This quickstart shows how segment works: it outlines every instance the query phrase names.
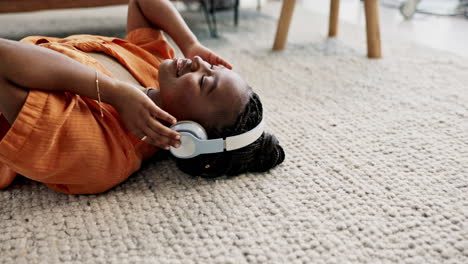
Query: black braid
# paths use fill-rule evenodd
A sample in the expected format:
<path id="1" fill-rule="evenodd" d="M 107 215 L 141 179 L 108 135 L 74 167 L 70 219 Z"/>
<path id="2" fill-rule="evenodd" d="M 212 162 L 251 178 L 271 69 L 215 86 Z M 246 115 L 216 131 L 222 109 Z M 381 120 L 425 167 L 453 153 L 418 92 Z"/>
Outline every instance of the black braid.
<path id="1" fill-rule="evenodd" d="M 283 162 L 285 155 L 283 150 L 275 136 L 263 132 L 262 136 L 253 143 L 243 148 L 237 150 L 220 153 L 200 155 L 191 159 L 176 159 L 178 167 L 183 171 L 191 175 L 213 178 L 224 175 L 233 176 L 247 172 L 263 172 L 268 170 Z M 207 131 L 209 138 L 216 138 L 232 136 L 240 134 L 249 131 L 259 124 L 262 119 L 263 111 L 262 104 L 259 97 L 256 93 L 252 92 L 251 96 L 243 111 L 238 117 L 233 126 L 225 127 L 220 131 L 214 130 Z"/>

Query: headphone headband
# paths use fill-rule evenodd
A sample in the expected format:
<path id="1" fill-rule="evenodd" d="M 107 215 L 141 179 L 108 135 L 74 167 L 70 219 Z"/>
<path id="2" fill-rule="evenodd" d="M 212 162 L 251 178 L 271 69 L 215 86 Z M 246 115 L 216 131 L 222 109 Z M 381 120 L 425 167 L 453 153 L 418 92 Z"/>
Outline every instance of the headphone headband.
<path id="1" fill-rule="evenodd" d="M 251 130 L 239 135 L 228 137 L 225 140 L 225 147 L 226 151 L 236 150 L 249 145 L 257 140 L 263 134 L 264 130 L 264 120 L 262 119 L 260 123 L 254 128 Z"/>

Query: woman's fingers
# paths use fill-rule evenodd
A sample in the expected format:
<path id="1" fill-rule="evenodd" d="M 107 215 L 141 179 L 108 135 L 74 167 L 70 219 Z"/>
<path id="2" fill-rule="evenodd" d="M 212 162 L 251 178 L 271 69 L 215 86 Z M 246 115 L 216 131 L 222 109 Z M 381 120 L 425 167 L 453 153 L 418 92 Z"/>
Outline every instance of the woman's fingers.
<path id="1" fill-rule="evenodd" d="M 148 138 L 148 136 L 144 133 L 146 132 L 140 131 L 130 131 L 133 135 L 143 141 L 147 142 Z"/>
<path id="2" fill-rule="evenodd" d="M 178 140 L 181 138 L 180 137 L 179 133 L 174 130 L 170 129 L 170 128 L 165 126 L 155 119 L 150 117 L 147 121 L 145 125 L 153 131 L 161 135 L 166 137 L 171 138 L 174 140 Z"/>
<path id="3" fill-rule="evenodd" d="M 217 55 L 213 53 L 210 53 L 208 57 L 208 62 L 209 60 L 210 64 L 218 65 L 222 65 L 229 69 L 232 69 L 232 66 L 223 59 Z"/>
<path id="4" fill-rule="evenodd" d="M 177 147 L 181 144 L 177 141 L 169 137 L 164 136 L 157 133 L 150 128 L 148 128 L 143 132 L 147 135 L 146 136 L 143 141 L 144 141 L 149 144 L 156 146 L 163 149 L 169 150 L 170 146 Z"/>
<path id="5" fill-rule="evenodd" d="M 176 118 L 169 114 L 169 113 L 154 105 L 152 105 L 150 109 L 150 115 L 161 120 L 163 120 L 171 124 L 172 125 L 176 123 L 177 122 Z"/>
<path id="6" fill-rule="evenodd" d="M 227 68 L 232 70 L 232 66 L 227 62 L 221 58 L 217 56 L 214 58 L 216 59 L 216 63 L 214 63 L 218 65 L 222 65 L 226 67 L 227 67 Z"/>

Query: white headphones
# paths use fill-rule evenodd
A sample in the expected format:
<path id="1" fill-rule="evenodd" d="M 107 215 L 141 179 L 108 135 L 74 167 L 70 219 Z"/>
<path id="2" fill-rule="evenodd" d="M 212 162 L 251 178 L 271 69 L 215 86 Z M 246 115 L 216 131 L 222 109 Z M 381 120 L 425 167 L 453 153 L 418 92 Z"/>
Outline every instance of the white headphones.
<path id="1" fill-rule="evenodd" d="M 263 120 L 253 129 L 244 133 L 224 139 L 223 138 L 211 139 L 207 140 L 207 134 L 204 128 L 198 123 L 191 121 L 181 121 L 172 126 L 171 129 L 179 132 L 181 136 L 181 144 L 179 148 L 170 147 L 170 151 L 176 158 L 187 159 L 192 158 L 201 154 L 217 153 L 239 149 L 248 145 L 256 141 L 264 132 L 264 121 Z"/>

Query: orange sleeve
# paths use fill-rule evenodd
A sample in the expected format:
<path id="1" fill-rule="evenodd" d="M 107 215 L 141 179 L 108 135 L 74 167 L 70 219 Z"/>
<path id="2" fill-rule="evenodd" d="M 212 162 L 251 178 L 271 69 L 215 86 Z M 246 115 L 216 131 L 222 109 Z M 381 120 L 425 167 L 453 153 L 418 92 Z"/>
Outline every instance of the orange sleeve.
<path id="1" fill-rule="evenodd" d="M 7 187 L 13 179 L 13 171 L 35 181 L 44 183 L 50 188 L 64 193 L 83 194 L 99 193 L 108 190 L 127 179 L 129 175 L 140 167 L 141 160 L 136 154 L 130 138 L 111 108 L 105 108 L 104 117 L 101 117 L 98 109 L 87 104 L 85 98 L 68 93 L 49 93 L 37 90 L 31 90 L 16 120 L 0 142 L 0 187 Z"/>
<path id="2" fill-rule="evenodd" d="M 0 162 L 0 190 L 5 188 L 9 186 L 12 183 L 16 176 L 16 172 L 15 172 L 7 166 L 7 165 Z"/>
<path id="3" fill-rule="evenodd" d="M 126 37 L 127 41 L 134 44 L 156 56 L 162 59 L 170 59 L 175 57 L 175 52 L 171 45 L 168 42 L 161 31 L 151 28 L 139 28 L 130 32 Z"/>
<path id="4" fill-rule="evenodd" d="M 16 176 L 16 172 L 15 172 L 9 167 L 4 163 L 3 164 L 0 160 L 0 189 L 3 189 L 9 186 Z M 11 126 L 10 125 L 4 116 L 0 112 L 0 142 L 7 133 Z"/>
<path id="5" fill-rule="evenodd" d="M 59 192 L 78 194 L 104 192 L 126 180 L 129 176 L 140 168 L 142 159 L 150 156 L 157 151 L 156 147 L 148 145 L 132 135 L 122 123 L 117 112 L 112 106 L 104 104 L 104 118 L 100 117 L 99 107 L 96 101 L 66 92 L 51 93 L 38 90 L 30 90 L 26 101 L 13 125 L 0 123 L 0 189 L 10 185 L 17 173 L 25 177 L 45 184 L 50 188 Z M 160 31 L 148 27 L 131 31 L 126 40 L 88 35 L 77 35 L 62 39 L 37 36 L 25 38 L 23 42 L 37 45 L 57 51 L 82 63 L 105 72 L 104 68 L 85 52 L 103 52 L 115 58 L 126 67 L 145 86 L 158 87 L 158 67 L 162 60 L 172 58 L 174 54 L 174 50 Z"/>

